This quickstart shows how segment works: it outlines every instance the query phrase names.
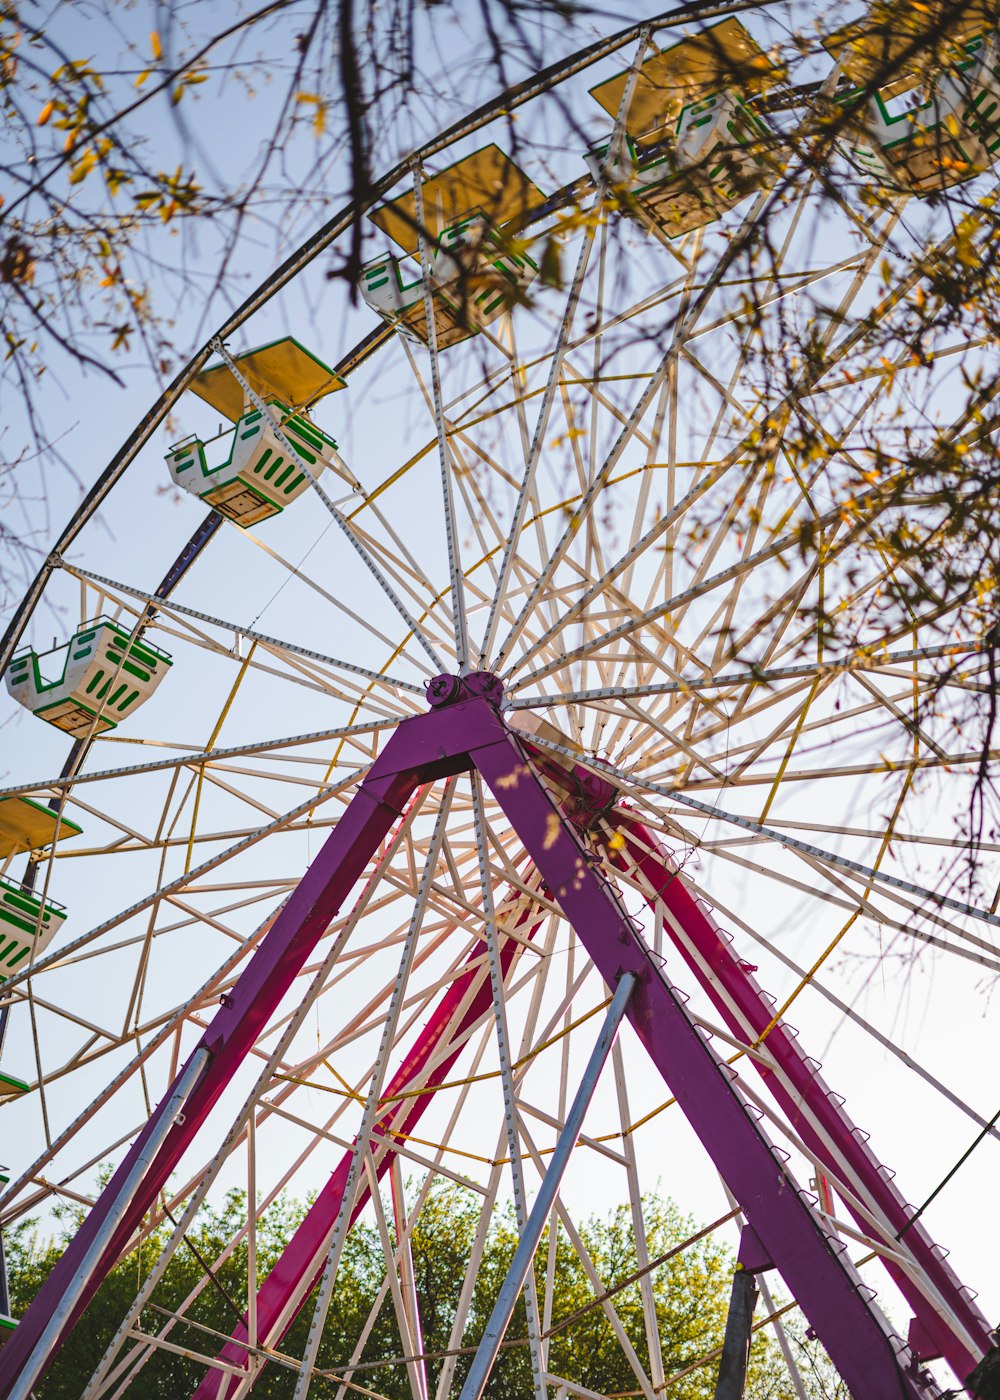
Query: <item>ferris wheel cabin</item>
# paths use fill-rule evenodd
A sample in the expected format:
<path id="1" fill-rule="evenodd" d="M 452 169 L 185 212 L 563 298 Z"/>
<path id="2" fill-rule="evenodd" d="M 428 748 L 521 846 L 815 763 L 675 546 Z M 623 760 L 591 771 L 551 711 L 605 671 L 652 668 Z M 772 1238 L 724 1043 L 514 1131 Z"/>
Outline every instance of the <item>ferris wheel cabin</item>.
<path id="1" fill-rule="evenodd" d="M 422 218 L 418 217 L 415 193 L 409 193 L 381 207 L 371 218 L 408 255 L 404 261 L 390 250 L 364 267 L 360 291 L 368 305 L 409 339 L 426 346 L 430 341 L 425 290 L 429 290 L 437 349 L 443 349 L 469 339 L 523 299 L 539 269 L 516 237 L 517 220 L 544 201 L 542 193 L 497 146 L 489 146 L 421 183 Z M 420 262 L 420 222 L 425 235 L 424 266 Z"/>
<path id="2" fill-rule="evenodd" d="M 0 984 L 27 965 L 32 956 L 37 957 L 47 947 L 67 917 L 65 907 L 53 900 L 41 898 L 7 877 L 0 877 Z M 0 1096 L 5 1091 L 0 1085 Z"/>
<path id="3" fill-rule="evenodd" d="M 606 169 L 610 184 L 619 190 L 623 211 L 675 238 L 713 221 L 752 194 L 774 183 L 780 168 L 773 151 L 774 133 L 757 108 L 771 78 L 768 58 L 736 19 L 728 19 L 649 58 L 638 71 L 620 149 L 610 154 L 611 137 L 593 146 L 584 159 L 596 183 Z M 625 72 L 591 90 L 591 94 L 612 117 L 617 117 L 628 79 Z"/>
<path id="4" fill-rule="evenodd" d="M 343 379 L 294 339 L 286 338 L 235 357 L 241 373 L 275 418 L 245 399 L 243 390 L 225 362 L 211 366 L 193 381 L 191 389 L 235 425 L 207 443 L 194 434 L 172 448 L 166 458 L 172 481 L 245 529 L 281 512 L 307 490 L 311 480 L 322 474 L 338 444 L 309 419 L 308 408 L 324 395 L 344 387 Z M 292 454 L 274 426 L 295 450 Z M 208 460 L 226 453 L 222 460 Z"/>
<path id="5" fill-rule="evenodd" d="M 933 56 L 929 65 L 923 48 L 908 56 L 914 48 L 905 21 L 891 29 L 853 26 L 831 37 L 825 46 L 841 63 L 841 84 L 836 96 L 849 121 L 843 146 L 851 161 L 886 187 L 911 195 L 928 196 L 961 183 L 991 167 L 1000 149 L 1000 39 L 972 9 L 961 28 L 952 32 L 944 54 Z M 893 83 L 871 91 L 880 71 L 893 71 Z"/>
<path id="6" fill-rule="evenodd" d="M 41 654 L 28 647 L 14 656 L 4 676 L 10 696 L 42 719 L 78 739 L 113 729 L 153 694 L 173 662 L 168 654 L 145 641 L 130 637 L 128 629 L 105 617 L 81 624 L 68 643 Z M 42 673 L 43 662 L 53 678 L 49 679 Z"/>

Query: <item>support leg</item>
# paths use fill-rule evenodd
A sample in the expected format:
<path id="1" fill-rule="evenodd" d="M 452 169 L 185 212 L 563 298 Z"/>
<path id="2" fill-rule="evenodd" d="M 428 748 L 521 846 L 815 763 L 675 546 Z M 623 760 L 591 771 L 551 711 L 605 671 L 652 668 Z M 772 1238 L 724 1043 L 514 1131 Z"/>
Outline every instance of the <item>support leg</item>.
<path id="1" fill-rule="evenodd" d="M 839 1098 L 822 1079 L 818 1063 L 807 1056 L 789 1026 L 773 1019 L 773 1007 L 703 905 L 696 899 L 653 834 L 638 821 L 630 819 L 619 824 L 626 852 L 650 888 L 649 903 L 663 910 L 668 933 L 725 1023 L 745 1045 L 763 1045 L 774 1061 L 774 1070 L 764 1074 L 765 1084 L 811 1152 L 884 1220 L 883 1234 L 890 1245 L 900 1238 L 923 1276 L 923 1284 L 889 1259 L 884 1265 L 909 1304 L 920 1327 L 913 1335 L 924 1335 L 934 1349 L 924 1355 L 944 1355 L 958 1377 L 967 1374 L 974 1357 L 981 1356 L 988 1345 L 988 1325 L 936 1245 L 918 1223 L 909 1225 L 911 1210 L 887 1171 L 867 1144 L 867 1136 L 852 1123 Z M 852 1209 L 861 1228 L 870 1231 L 872 1222 Z"/>
<path id="2" fill-rule="evenodd" d="M 556 808 L 514 736 L 500 726 L 493 742 L 471 752 L 473 759 L 601 974 L 612 985 L 628 970 L 638 977 L 627 1015 L 636 1033 L 717 1167 L 732 1188 L 751 1224 L 857 1400 L 883 1400 L 889 1395 L 905 1400 L 929 1400 L 938 1388 L 921 1373 L 909 1348 L 895 1335 L 888 1321 L 869 1300 L 839 1241 L 832 1240 L 733 1083 L 735 1075 L 722 1064 L 686 1009 L 681 992 L 670 986 L 612 887 L 593 866 L 591 854 Z"/>
<path id="3" fill-rule="evenodd" d="M 755 1276 L 748 1270 L 738 1266 L 734 1274 L 721 1358 L 714 1400 L 744 1400 L 751 1341 L 753 1314 L 758 1295 Z"/>
<path id="4" fill-rule="evenodd" d="M 633 974 L 625 972 L 618 984 L 599 1037 L 592 1053 L 514 1256 L 487 1324 L 459 1400 L 480 1400 L 486 1385 L 557 1195 L 561 1181 L 582 1127 L 583 1121 L 605 1062 L 614 1042 L 636 980 Z"/>
<path id="5" fill-rule="evenodd" d="M 319 854 L 278 917 L 152 1117 L 117 1170 L 0 1355 L 0 1400 L 10 1397 L 25 1366 L 57 1313 L 61 1320 L 59 1335 L 51 1338 L 41 1365 L 46 1368 L 65 1333 L 72 1327 L 131 1238 L 145 1214 L 272 1015 L 416 787 L 418 770 L 448 751 L 432 715 L 421 718 L 416 730 L 404 723 L 396 731 Z M 104 1223 L 114 1213 L 124 1185 L 154 1138 L 159 1140 L 177 1082 L 204 1050 L 209 1058 L 188 1095 L 182 1121 L 172 1121 L 110 1233 Z M 88 1260 L 86 1276 L 78 1289 L 75 1282 L 84 1260 Z M 91 1260 L 91 1246 L 99 1236 L 103 1242 L 99 1255 Z M 74 1305 L 65 1311 L 62 1300 L 73 1291 Z"/>
<path id="6" fill-rule="evenodd" d="M 141 1184 L 149 1164 L 155 1157 L 176 1120 L 183 1112 L 190 1092 L 202 1071 L 209 1053 L 202 1048 L 193 1055 L 175 1085 L 155 1125 L 155 1130 L 146 1139 L 142 1153 L 137 1156 L 102 1215 L 99 1229 L 91 1232 L 87 1248 L 77 1263 L 75 1272 L 22 1366 L 9 1394 L 12 1400 L 29 1400 L 34 1384 L 44 1372 L 48 1361 L 55 1352 L 69 1317 L 77 1309 L 109 1240 L 128 1211 Z"/>

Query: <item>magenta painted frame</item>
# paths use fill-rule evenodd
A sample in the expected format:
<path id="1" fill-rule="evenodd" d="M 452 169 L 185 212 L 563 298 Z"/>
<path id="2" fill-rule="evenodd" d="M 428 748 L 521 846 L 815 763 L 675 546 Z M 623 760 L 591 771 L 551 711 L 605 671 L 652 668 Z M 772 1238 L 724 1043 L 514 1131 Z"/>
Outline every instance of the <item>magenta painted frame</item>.
<path id="1" fill-rule="evenodd" d="M 212 1056 L 186 1104 L 183 1120 L 175 1123 L 63 1331 L 68 1331 L 132 1237 L 165 1181 L 412 795 L 424 783 L 473 767 L 479 771 L 601 974 L 610 986 L 627 970 L 639 979 L 628 1008 L 628 1020 L 744 1211 L 749 1222 L 857 1400 L 929 1400 L 938 1393 L 914 1352 L 890 1328 L 847 1260 L 842 1242 L 831 1236 L 771 1144 L 714 1050 L 685 1008 L 683 994 L 673 988 L 570 821 L 559 812 L 522 745 L 504 723 L 495 705 L 479 694 L 401 723 L 199 1043 Z M 146 1140 L 148 1127 L 133 1146 L 0 1354 L 0 1400 L 6 1396 L 35 1346 L 116 1192 Z M 668 863 L 660 858 L 654 884 L 702 954 L 720 959 L 708 919 L 695 920 L 696 904 Z M 949 1310 L 984 1354 L 990 1343 L 988 1328 L 948 1269 L 934 1275 Z M 953 1343 L 951 1322 L 936 1311 L 930 1331 L 955 1366 L 980 1358 Z M 290 1274 L 316 1263 L 323 1221 L 314 1220 L 300 1242 Z M 842 1154 L 858 1137 L 846 1118 L 833 1113 L 824 1121 Z M 651 860 L 649 836 L 636 822 L 628 829 L 633 851 Z M 748 974 L 732 959 L 717 962 L 736 991 Z M 749 983 L 741 989 L 747 1015 L 760 1005 L 760 991 Z M 782 1039 L 775 1042 L 789 1076 L 802 1072 Z M 866 1165 L 852 1153 L 856 1171 Z"/>

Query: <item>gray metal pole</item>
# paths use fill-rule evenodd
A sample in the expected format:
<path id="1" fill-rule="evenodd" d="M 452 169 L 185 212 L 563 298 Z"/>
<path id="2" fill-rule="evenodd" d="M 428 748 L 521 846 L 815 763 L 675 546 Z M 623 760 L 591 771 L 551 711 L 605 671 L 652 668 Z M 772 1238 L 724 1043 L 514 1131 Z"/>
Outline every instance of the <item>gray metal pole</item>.
<path id="1" fill-rule="evenodd" d="M 752 1335 L 753 1314 L 758 1292 L 755 1276 L 748 1270 L 738 1268 L 734 1275 L 715 1396 L 715 1400 L 744 1400 L 746 1382 Z"/>
<path id="2" fill-rule="evenodd" d="M 619 980 L 600 1034 L 594 1047 L 519 1243 L 489 1319 L 460 1396 L 460 1400 L 480 1400 L 483 1393 L 543 1232 L 602 1069 L 612 1047 L 636 980 L 635 973 L 626 973 Z"/>
<path id="3" fill-rule="evenodd" d="M 209 1056 L 209 1051 L 203 1047 L 193 1055 L 164 1109 L 140 1156 L 136 1160 L 113 1205 L 109 1210 L 52 1316 L 9 1393 L 9 1400 L 29 1400 L 31 1389 L 42 1370 L 49 1355 L 56 1346 L 66 1320 L 72 1312 L 88 1278 L 123 1216 L 140 1184 L 149 1164 L 158 1152 Z"/>

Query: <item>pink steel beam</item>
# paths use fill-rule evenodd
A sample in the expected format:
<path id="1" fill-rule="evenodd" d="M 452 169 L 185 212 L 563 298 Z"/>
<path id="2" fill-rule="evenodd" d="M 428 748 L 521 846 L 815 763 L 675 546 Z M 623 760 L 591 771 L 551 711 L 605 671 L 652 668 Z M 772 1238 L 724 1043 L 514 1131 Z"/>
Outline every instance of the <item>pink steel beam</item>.
<path id="1" fill-rule="evenodd" d="M 442 707 L 401 724 L 200 1043 L 212 1057 L 188 1099 L 183 1122 L 175 1123 L 88 1284 L 86 1298 L 91 1297 L 327 926 L 416 785 L 473 765 L 478 768 L 607 984 L 614 986 L 625 971 L 639 978 L 628 1009 L 630 1022 L 857 1400 L 927 1400 L 938 1391 L 866 1295 L 838 1240 L 831 1239 L 742 1099 L 726 1069 L 686 1012 L 679 994 L 669 986 L 619 900 L 566 819 L 562 818 L 497 710 L 503 695 L 494 677 L 440 678 L 428 688 L 432 704 Z M 142 1134 L 0 1355 L 0 1400 L 7 1396 L 50 1319 L 94 1232 L 114 1207 L 123 1174 L 127 1174 L 147 1134 Z M 64 1334 L 82 1309 L 82 1302 L 67 1320 Z"/>
<path id="2" fill-rule="evenodd" d="M 944 1355 L 959 1377 L 967 1376 L 975 1363 L 974 1353 L 990 1348 L 989 1324 L 974 1304 L 972 1291 L 964 1287 L 920 1223 L 909 1226 L 911 1209 L 893 1184 L 891 1171 L 881 1165 L 867 1144 L 867 1137 L 842 1109 L 842 1101 L 819 1077 L 819 1065 L 802 1052 L 792 1028 L 780 1023 L 767 1032 L 767 1045 L 778 1065 L 775 1073 L 754 1062 L 765 1084 L 804 1143 L 829 1170 L 849 1184 L 861 1200 L 889 1222 L 889 1236 L 906 1232 L 906 1243 L 937 1302 L 892 1260 L 882 1261 L 913 1310 L 909 1341 L 914 1351 L 925 1360 Z M 772 1022 L 772 1005 L 699 900 L 689 891 L 672 859 L 639 819 L 609 810 L 618 792 L 610 782 L 576 765 L 568 769 L 529 743 L 528 752 L 549 781 L 569 793 L 562 807 L 584 822 L 601 811 L 626 839 L 626 847 L 617 860 L 624 869 L 626 853 L 640 869 L 651 890 L 648 902 L 654 909 L 658 898 L 665 906 L 667 931 L 736 1038 L 751 1046 Z M 872 1228 L 863 1211 L 846 1202 L 863 1230 Z"/>
<path id="3" fill-rule="evenodd" d="M 966 1378 L 990 1343 L 989 1325 L 921 1223 L 908 1224 L 912 1211 L 867 1144 L 867 1136 L 858 1129 L 819 1074 L 819 1064 L 805 1055 L 790 1028 L 780 1022 L 767 1033 L 766 1048 L 776 1062 L 776 1073 L 754 1062 L 767 1087 L 808 1149 L 836 1175 L 858 1189 L 858 1195 L 888 1220 L 889 1243 L 905 1229 L 905 1243 L 941 1301 L 931 1302 L 910 1276 L 889 1258 L 882 1262 L 913 1310 L 918 1326 L 911 1329 L 911 1344 L 926 1360 L 943 1354 L 959 1378 Z M 727 938 L 680 878 L 676 865 L 641 822 L 619 814 L 613 820 L 626 840 L 625 848 L 651 887 L 650 904 L 663 903 L 668 933 L 735 1037 L 752 1046 L 772 1022 L 773 1008 L 747 966 L 740 962 Z M 870 1232 L 871 1224 L 847 1199 L 846 1203 L 862 1229 Z"/>
<path id="4" fill-rule="evenodd" d="M 614 987 L 626 971 L 638 978 L 626 1012 L 631 1025 L 733 1193 L 765 1249 L 825 1347 L 856 1400 L 928 1400 L 939 1393 L 932 1380 L 921 1373 L 916 1358 L 872 1304 L 840 1241 L 830 1237 L 735 1087 L 734 1078 L 686 1012 L 680 992 L 670 986 L 619 899 L 566 819 L 553 824 L 555 807 L 512 734 L 497 719 L 496 742 L 474 751 L 472 758 L 606 983 Z"/>
<path id="5" fill-rule="evenodd" d="M 352 1153 L 347 1151 L 259 1290 L 257 1301 L 258 1337 L 261 1346 L 277 1348 L 321 1274 L 347 1181 Z M 446 1079 L 465 1046 L 467 1035 L 491 1008 L 491 992 L 483 945 L 471 951 L 466 968 L 446 991 L 385 1092 L 386 1099 L 417 1087 L 433 1091 Z M 410 1136 L 435 1095 L 431 1091 L 393 1105 L 373 1127 L 373 1136 L 384 1139 L 385 1149 L 375 1164 L 380 1180 L 395 1158 L 394 1142 Z M 214 1369 L 206 1375 L 194 1393 L 194 1400 L 227 1400 L 241 1385 L 240 1378 Z M 246 1364 L 248 1331 L 244 1322 L 219 1354 L 219 1359 L 237 1367 Z M 537 909 L 527 906 L 514 923 L 521 936 L 533 939 L 542 921 Z M 517 940 L 507 937 L 501 945 L 501 967 L 506 978 L 522 948 Z M 359 1192 L 352 1214 L 352 1225 L 370 1197 L 367 1182 Z M 454 1047 L 428 1074 L 427 1067 L 439 1049 L 449 1044 Z"/>
<path id="6" fill-rule="evenodd" d="M 74 1307 L 67 1313 L 60 1337 L 68 1333 L 133 1235 L 210 1112 L 333 919 L 378 846 L 398 818 L 417 785 L 469 766 L 464 754 L 456 752 L 456 739 L 478 744 L 493 735 L 497 720 L 489 705 L 473 705 L 458 726 L 450 712 L 435 711 L 401 723 L 317 856 L 216 1014 L 188 1061 L 203 1048 L 210 1052 L 209 1062 L 189 1093 L 182 1118 L 173 1124 Z M 172 1085 L 0 1353 L 0 1400 L 8 1396 L 60 1305 L 104 1220 L 110 1216 L 133 1168 L 170 1104 Z"/>

